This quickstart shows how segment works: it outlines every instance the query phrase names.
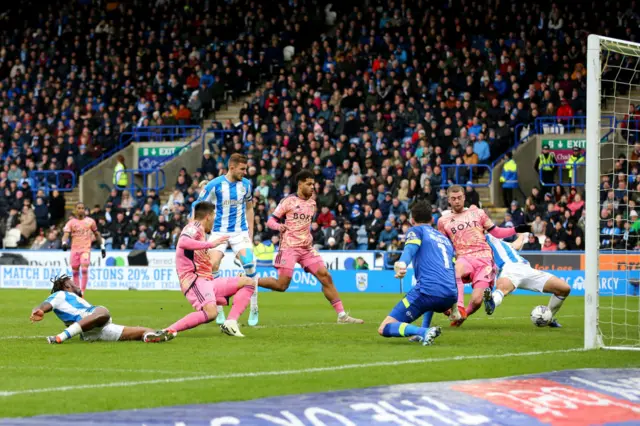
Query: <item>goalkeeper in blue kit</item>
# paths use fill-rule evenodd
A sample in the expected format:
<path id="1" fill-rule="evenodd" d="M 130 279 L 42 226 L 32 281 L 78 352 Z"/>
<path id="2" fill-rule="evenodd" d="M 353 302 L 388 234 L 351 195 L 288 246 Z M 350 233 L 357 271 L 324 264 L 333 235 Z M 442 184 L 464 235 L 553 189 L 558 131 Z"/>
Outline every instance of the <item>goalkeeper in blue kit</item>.
<path id="1" fill-rule="evenodd" d="M 442 313 L 457 306 L 457 287 L 455 277 L 455 269 L 453 260 L 454 250 L 450 240 L 431 226 L 432 219 L 431 205 L 423 201 L 414 204 L 411 208 L 411 221 L 414 226 L 407 232 L 405 247 L 400 259 L 393 265 L 397 278 L 403 278 L 406 274 L 408 265 L 413 262 L 416 284 L 394 308 L 380 325 L 378 332 L 382 337 L 407 337 L 416 336 L 412 340 L 421 342 L 424 346 L 431 345 L 436 337 L 442 333 L 440 327 L 421 327 L 410 324 L 424 314 L 430 316 L 435 312 Z"/>

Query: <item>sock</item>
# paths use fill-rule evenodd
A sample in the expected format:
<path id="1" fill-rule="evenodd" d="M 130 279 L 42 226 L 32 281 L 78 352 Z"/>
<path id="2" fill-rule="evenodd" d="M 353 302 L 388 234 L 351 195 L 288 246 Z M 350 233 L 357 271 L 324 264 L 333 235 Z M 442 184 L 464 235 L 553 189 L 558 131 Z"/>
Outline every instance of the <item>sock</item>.
<path id="1" fill-rule="evenodd" d="M 81 286 L 80 279 L 80 271 L 78 270 L 73 270 L 72 273 L 73 281 L 76 286 L 79 287 Z"/>
<path id="2" fill-rule="evenodd" d="M 224 311 L 222 306 L 221 305 L 217 305 L 217 313 L 220 314 L 224 314 Z"/>
<path id="3" fill-rule="evenodd" d="M 429 328 L 431 323 L 434 312 L 432 311 L 428 311 L 423 314 L 423 320 L 422 327 L 425 328 Z"/>
<path id="4" fill-rule="evenodd" d="M 198 326 L 209 321 L 208 315 L 203 311 L 199 311 L 197 312 L 193 312 L 187 315 L 168 327 L 166 328 L 179 332 L 193 328 Z"/>
<path id="5" fill-rule="evenodd" d="M 456 281 L 458 292 L 458 303 L 457 303 L 459 308 L 464 308 L 464 284 L 461 278 L 456 277 Z"/>
<path id="6" fill-rule="evenodd" d="M 492 297 L 495 304 L 495 307 L 497 307 L 502 303 L 504 296 L 503 292 L 500 290 L 496 290 L 492 293 Z"/>
<path id="7" fill-rule="evenodd" d="M 82 332 L 82 329 L 80 325 L 76 322 L 75 322 L 56 336 L 56 339 L 60 341 L 64 341 Z"/>
<path id="8" fill-rule="evenodd" d="M 422 335 L 426 332 L 426 328 L 420 327 L 406 323 L 395 322 L 393 323 L 386 324 L 383 330 L 383 337 L 408 337 L 416 335 Z"/>
<path id="9" fill-rule="evenodd" d="M 254 286 L 244 286 L 243 288 L 239 289 L 235 295 L 232 307 L 230 312 L 227 318 L 228 320 L 237 321 L 240 316 L 245 310 L 250 301 L 250 299 L 254 291 Z"/>
<path id="10" fill-rule="evenodd" d="M 333 300 L 335 301 L 330 302 L 332 306 L 338 315 L 339 316 L 344 316 L 346 313 L 344 311 L 343 305 L 340 299 Z"/>
<path id="11" fill-rule="evenodd" d="M 250 309 L 253 310 L 257 310 L 258 308 L 258 287 L 257 280 L 256 280 L 255 289 L 250 299 Z"/>
<path id="12" fill-rule="evenodd" d="M 88 268 L 82 268 L 81 270 L 82 274 L 81 279 L 81 290 L 83 294 L 84 294 L 87 287 L 89 275 L 88 272 Z"/>
<path id="13" fill-rule="evenodd" d="M 560 296 L 552 295 L 549 302 L 548 307 L 551 311 L 554 317 L 561 307 L 564 302 L 565 298 Z"/>

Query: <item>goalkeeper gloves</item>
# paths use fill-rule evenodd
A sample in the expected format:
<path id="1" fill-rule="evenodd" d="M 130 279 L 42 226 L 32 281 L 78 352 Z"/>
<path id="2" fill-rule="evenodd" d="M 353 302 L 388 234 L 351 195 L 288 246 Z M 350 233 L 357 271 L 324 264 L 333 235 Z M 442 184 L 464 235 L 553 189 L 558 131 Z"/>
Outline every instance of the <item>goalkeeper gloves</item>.
<path id="1" fill-rule="evenodd" d="M 62 249 L 63 251 L 67 251 L 69 247 L 67 241 L 63 241 L 62 244 Z"/>
<path id="2" fill-rule="evenodd" d="M 399 261 L 394 263 L 394 267 L 395 277 L 397 278 L 401 278 L 405 276 L 407 271 L 407 265 L 405 262 Z"/>
<path id="3" fill-rule="evenodd" d="M 516 226 L 515 229 L 517 233 L 527 233 L 531 232 L 531 226 L 526 224 L 523 224 Z"/>

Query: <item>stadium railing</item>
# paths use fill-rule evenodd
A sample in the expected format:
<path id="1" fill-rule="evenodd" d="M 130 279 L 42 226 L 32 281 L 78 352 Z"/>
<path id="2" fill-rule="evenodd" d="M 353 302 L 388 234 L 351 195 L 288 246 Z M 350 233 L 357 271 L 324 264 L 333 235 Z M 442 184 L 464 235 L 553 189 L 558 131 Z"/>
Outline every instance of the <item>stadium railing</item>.
<path id="1" fill-rule="evenodd" d="M 67 170 L 58 170 L 54 171 L 34 171 L 30 172 L 29 176 L 33 181 L 36 191 L 34 191 L 34 199 L 38 190 L 42 189 L 47 197 L 53 190 L 57 190 L 61 192 L 71 192 L 76 186 L 76 176 L 74 172 Z"/>
<path id="2" fill-rule="evenodd" d="M 112 149 L 104 153 L 96 159 L 81 169 L 80 174 L 84 174 L 88 170 L 96 166 L 106 159 L 111 157 L 117 152 L 134 142 L 159 142 L 174 141 L 184 139 L 192 135 L 194 140 L 199 138 L 202 133 L 202 127 L 193 125 L 182 125 L 180 126 L 157 126 L 135 127 L 132 131 L 120 133 L 118 144 Z"/>
<path id="3" fill-rule="evenodd" d="M 448 165 L 441 165 L 443 178 L 442 187 L 447 187 L 453 185 L 460 185 L 474 187 L 488 187 L 492 184 L 491 167 L 485 164 L 469 165 L 464 165 L 450 164 Z M 473 183 L 473 180 L 477 178 L 484 171 L 488 172 L 489 179 L 487 183 Z M 454 179 L 448 179 L 448 170 L 450 170 L 455 169 Z M 463 169 L 467 169 L 467 171 L 460 171 Z M 446 176 L 446 182 L 443 180 Z"/>
<path id="4" fill-rule="evenodd" d="M 557 168 L 559 172 L 559 182 L 543 182 L 543 168 L 540 168 L 539 173 L 539 178 L 541 186 L 546 187 L 552 187 L 557 185 L 569 187 L 577 187 L 584 186 L 584 178 L 580 179 L 578 175 L 578 169 L 586 166 L 585 162 L 580 163 L 575 163 L 571 165 L 567 165 L 566 163 L 554 163 L 549 165 L 556 168 Z M 568 180 L 566 183 L 563 174 L 566 171 L 568 175 L 570 171 L 571 176 Z"/>
<path id="5" fill-rule="evenodd" d="M 154 189 L 158 195 L 166 186 L 166 178 L 164 170 L 155 168 L 153 169 L 127 169 L 117 172 L 114 179 L 117 182 L 123 173 L 128 176 L 130 184 L 127 186 L 114 185 L 117 190 L 128 190 L 132 193 L 139 189 L 140 189 L 146 194 L 150 189 Z M 135 185 L 135 177 L 142 177 L 143 186 Z M 149 176 L 153 179 L 154 184 L 149 184 Z"/>

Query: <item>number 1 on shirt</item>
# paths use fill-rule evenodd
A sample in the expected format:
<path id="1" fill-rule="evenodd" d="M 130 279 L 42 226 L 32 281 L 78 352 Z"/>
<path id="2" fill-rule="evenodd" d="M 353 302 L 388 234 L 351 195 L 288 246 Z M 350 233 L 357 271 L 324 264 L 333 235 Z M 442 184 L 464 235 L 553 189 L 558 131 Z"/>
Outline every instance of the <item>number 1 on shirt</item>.
<path id="1" fill-rule="evenodd" d="M 444 264 L 444 265 L 446 269 L 450 269 L 450 262 L 447 255 L 447 251 L 446 246 L 442 243 L 437 243 L 437 244 L 440 249 L 442 253 Z"/>

